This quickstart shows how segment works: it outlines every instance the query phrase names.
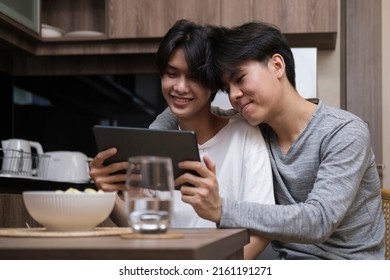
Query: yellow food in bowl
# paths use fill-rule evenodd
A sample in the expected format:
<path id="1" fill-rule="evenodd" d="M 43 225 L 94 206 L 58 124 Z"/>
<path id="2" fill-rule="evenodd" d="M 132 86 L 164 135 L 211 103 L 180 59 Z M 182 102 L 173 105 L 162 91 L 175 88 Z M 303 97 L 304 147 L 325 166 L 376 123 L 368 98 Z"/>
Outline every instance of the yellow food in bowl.
<path id="1" fill-rule="evenodd" d="M 105 191 L 101 190 L 96 191 L 95 189 L 89 188 L 84 189 L 84 191 L 81 191 L 75 188 L 68 188 L 68 189 L 64 191 L 62 190 L 57 190 L 54 192 L 59 193 L 84 193 L 82 192 L 87 193 L 105 193 L 103 192 Z"/>

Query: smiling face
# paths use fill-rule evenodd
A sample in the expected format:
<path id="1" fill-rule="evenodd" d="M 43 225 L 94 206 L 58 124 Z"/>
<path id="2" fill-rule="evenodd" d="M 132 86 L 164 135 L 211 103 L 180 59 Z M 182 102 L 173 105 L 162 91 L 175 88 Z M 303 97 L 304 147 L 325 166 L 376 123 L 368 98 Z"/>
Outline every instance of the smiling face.
<path id="1" fill-rule="evenodd" d="M 277 112 L 277 107 L 281 93 L 281 89 L 280 78 L 283 72 L 283 68 L 279 62 L 279 57 L 273 57 L 265 63 L 252 60 L 243 62 L 242 64 L 238 65 L 238 71 L 231 73 L 224 73 L 223 77 L 224 85 L 224 90 L 229 94 L 229 98 L 233 108 L 237 111 L 252 125 L 269 122 Z"/>
<path id="2" fill-rule="evenodd" d="M 210 111 L 210 102 L 211 91 L 203 86 L 196 80 L 193 77 L 189 71 L 184 52 L 183 52 L 182 48 L 178 48 L 173 51 L 169 59 L 168 64 L 161 78 L 161 84 L 163 95 L 172 112 L 180 119 L 192 119 L 199 115 Z"/>

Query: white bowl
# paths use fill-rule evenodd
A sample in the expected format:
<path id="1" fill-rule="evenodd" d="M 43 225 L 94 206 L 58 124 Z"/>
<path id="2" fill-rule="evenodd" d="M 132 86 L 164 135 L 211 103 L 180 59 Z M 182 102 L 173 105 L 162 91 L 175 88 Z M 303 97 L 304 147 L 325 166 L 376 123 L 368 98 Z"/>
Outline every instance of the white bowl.
<path id="1" fill-rule="evenodd" d="M 56 38 L 61 37 L 64 35 L 65 31 L 62 29 L 60 29 L 60 28 L 45 24 L 42 24 L 41 27 L 41 36 L 44 38 Z"/>
<path id="2" fill-rule="evenodd" d="M 116 195 L 116 192 L 92 193 L 80 192 L 76 193 L 72 193 L 49 191 L 27 191 L 23 193 L 24 203 L 29 213 L 35 221 L 47 228 L 50 231 L 87 231 L 92 230 L 109 216 L 114 207 Z"/>
<path id="3" fill-rule="evenodd" d="M 97 37 L 102 36 L 105 34 L 103 33 L 98 31 L 86 30 L 76 30 L 78 31 L 73 31 L 65 33 L 64 36 L 67 37 Z"/>

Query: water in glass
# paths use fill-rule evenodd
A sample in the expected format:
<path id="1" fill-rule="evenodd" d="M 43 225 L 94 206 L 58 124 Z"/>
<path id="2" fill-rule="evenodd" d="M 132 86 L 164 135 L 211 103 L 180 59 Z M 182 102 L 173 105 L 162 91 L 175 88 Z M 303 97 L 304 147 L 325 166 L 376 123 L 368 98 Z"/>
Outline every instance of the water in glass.
<path id="1" fill-rule="evenodd" d="M 127 174 L 127 188 L 125 194 L 126 210 L 129 224 L 136 233 L 165 233 L 168 229 L 172 206 L 173 190 L 174 180 L 173 182 L 172 162 L 170 158 L 145 156 L 129 157 L 129 168 Z"/>

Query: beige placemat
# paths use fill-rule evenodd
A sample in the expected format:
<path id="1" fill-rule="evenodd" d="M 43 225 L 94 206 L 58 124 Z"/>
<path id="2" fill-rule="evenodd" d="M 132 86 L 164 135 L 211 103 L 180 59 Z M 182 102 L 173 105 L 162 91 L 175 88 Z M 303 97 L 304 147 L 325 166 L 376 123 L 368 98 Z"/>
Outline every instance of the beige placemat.
<path id="1" fill-rule="evenodd" d="M 156 234 L 137 234 L 133 233 L 127 234 L 123 234 L 122 233 L 121 238 L 128 239 L 170 239 L 181 238 L 185 235 L 183 233 L 175 232 L 166 232 L 168 233 Z"/>
<path id="2" fill-rule="evenodd" d="M 120 235 L 127 234 L 131 234 L 132 230 L 130 228 L 114 227 L 98 227 L 93 230 L 89 231 L 73 231 L 67 232 L 63 231 L 49 231 L 45 228 L 6 228 L 0 229 L 0 236 L 9 237 L 84 237 L 105 236 Z"/>

